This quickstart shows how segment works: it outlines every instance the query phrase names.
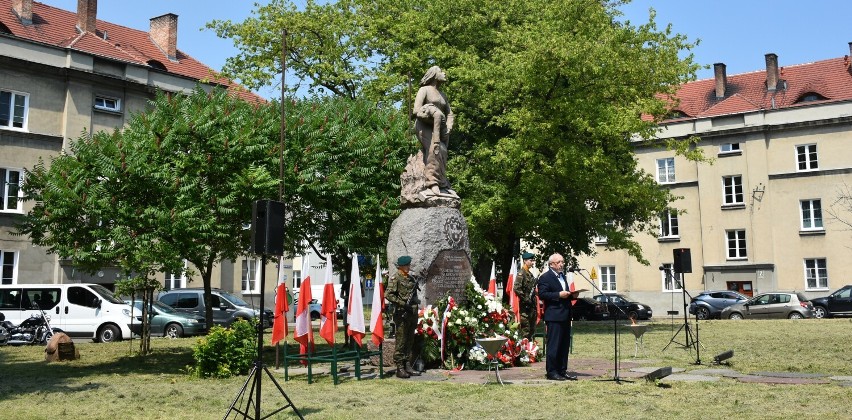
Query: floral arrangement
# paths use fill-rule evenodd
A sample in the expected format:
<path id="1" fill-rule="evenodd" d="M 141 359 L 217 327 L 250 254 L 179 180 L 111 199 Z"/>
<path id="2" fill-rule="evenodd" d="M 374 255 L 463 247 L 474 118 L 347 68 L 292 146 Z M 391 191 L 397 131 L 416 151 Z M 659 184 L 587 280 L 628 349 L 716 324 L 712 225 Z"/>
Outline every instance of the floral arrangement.
<path id="1" fill-rule="evenodd" d="M 536 343 L 519 337 L 517 324 L 510 313 L 495 296 L 482 290 L 473 277 L 465 289 L 465 303 L 458 305 L 447 296 L 437 302 L 434 307 L 430 305 L 420 311 L 416 333 L 423 341 L 425 363 L 434 365 L 443 362 L 444 368 L 457 369 L 465 366 L 472 369 L 486 369 L 493 359 L 476 343 L 476 339 L 502 336 L 507 338 L 506 343 L 494 356 L 503 367 L 524 365 L 540 359 L 540 350 Z M 441 339 L 442 335 L 444 348 L 443 358 L 441 352 Z"/>

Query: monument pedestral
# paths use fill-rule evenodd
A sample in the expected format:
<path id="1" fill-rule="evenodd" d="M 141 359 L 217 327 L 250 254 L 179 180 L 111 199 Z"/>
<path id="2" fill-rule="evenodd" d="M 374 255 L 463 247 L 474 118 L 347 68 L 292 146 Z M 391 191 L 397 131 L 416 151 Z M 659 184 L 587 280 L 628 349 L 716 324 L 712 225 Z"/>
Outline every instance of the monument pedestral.
<path id="1" fill-rule="evenodd" d="M 429 207 L 425 208 L 406 208 L 392 224 L 387 245 L 387 257 L 393 270 L 393 264 L 399 256 L 408 255 L 412 257 L 410 274 L 420 280 L 420 293 L 421 307 L 434 303 L 448 294 L 458 301 L 463 301 L 466 283 L 470 280 L 472 273 L 467 225 L 465 220 L 458 208 L 444 207 Z"/>

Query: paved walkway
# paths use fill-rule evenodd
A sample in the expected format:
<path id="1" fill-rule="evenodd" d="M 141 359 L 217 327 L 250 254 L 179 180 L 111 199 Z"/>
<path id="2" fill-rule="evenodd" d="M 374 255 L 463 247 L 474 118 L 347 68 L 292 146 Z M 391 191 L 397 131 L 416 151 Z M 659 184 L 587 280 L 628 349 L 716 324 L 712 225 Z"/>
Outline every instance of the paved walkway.
<path id="1" fill-rule="evenodd" d="M 784 384 L 823 384 L 836 383 L 842 386 L 852 387 L 852 376 L 833 376 L 826 374 L 815 374 L 784 372 L 762 372 L 742 373 L 723 365 L 713 365 L 707 364 L 688 369 L 672 368 L 672 374 L 658 380 L 662 383 L 681 382 L 718 381 L 724 378 L 730 378 L 745 383 Z M 435 381 L 455 383 L 497 384 L 497 378 L 494 371 L 467 370 L 453 371 L 433 369 L 425 371 L 422 376 L 409 378 L 405 381 Z M 569 363 L 569 371 L 581 380 L 597 380 L 616 379 L 612 360 L 592 358 L 571 357 Z M 555 385 L 563 382 L 547 380 L 544 376 L 544 362 L 537 362 L 529 366 L 500 369 L 500 377 L 505 385 Z M 659 360 L 645 359 L 628 359 L 620 361 L 618 379 L 634 380 L 643 378 L 663 367 Z M 361 379 L 375 379 L 378 375 L 378 367 L 366 365 L 361 367 Z M 307 368 L 289 368 L 290 380 L 304 381 L 307 374 Z M 343 381 L 355 380 L 351 364 L 342 366 L 339 376 Z M 329 373 L 329 365 L 313 366 L 314 380 Z M 395 380 L 401 380 L 391 376 L 394 370 L 389 367 L 385 369 L 385 375 Z M 283 368 L 278 370 L 283 376 Z"/>

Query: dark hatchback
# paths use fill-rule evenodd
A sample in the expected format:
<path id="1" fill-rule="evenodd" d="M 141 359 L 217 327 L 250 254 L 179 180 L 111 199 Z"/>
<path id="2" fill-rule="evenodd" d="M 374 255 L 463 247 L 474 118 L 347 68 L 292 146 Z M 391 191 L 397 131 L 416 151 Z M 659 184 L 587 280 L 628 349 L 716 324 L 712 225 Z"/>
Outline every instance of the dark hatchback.
<path id="1" fill-rule="evenodd" d="M 579 298 L 573 306 L 572 309 L 572 320 L 605 320 L 610 319 L 610 315 L 605 305 L 591 298 Z"/>
<path id="2" fill-rule="evenodd" d="M 835 316 L 852 316 L 852 285 L 847 285 L 825 297 L 815 298 L 810 300 L 813 306 L 813 316 L 816 318 L 823 318 Z"/>
<path id="3" fill-rule="evenodd" d="M 624 319 L 626 313 L 626 318 L 639 319 L 647 320 L 653 316 L 653 312 L 650 306 L 638 302 L 632 301 L 621 294 L 613 293 L 611 294 L 597 295 L 592 298 L 600 303 L 607 305 L 610 316 L 613 316 Z"/>

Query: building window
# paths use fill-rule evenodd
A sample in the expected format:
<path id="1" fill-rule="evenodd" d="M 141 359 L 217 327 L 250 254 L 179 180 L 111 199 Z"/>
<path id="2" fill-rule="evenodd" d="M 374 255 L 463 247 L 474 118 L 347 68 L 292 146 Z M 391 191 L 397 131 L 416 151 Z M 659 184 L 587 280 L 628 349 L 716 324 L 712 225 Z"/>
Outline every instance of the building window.
<path id="1" fill-rule="evenodd" d="M 662 184 L 667 183 L 675 183 L 675 173 L 674 158 L 664 158 L 662 159 L 657 159 L 657 181 Z"/>
<path id="2" fill-rule="evenodd" d="M 742 181 L 742 177 L 738 174 L 733 176 L 727 176 L 723 177 L 724 204 L 727 205 L 744 204 L 744 198 Z"/>
<path id="3" fill-rule="evenodd" d="M 663 292 L 680 292 L 681 290 L 680 283 L 675 276 L 680 275 L 673 272 L 673 263 L 663 263 L 661 273 L 662 279 L 662 286 Z"/>
<path id="4" fill-rule="evenodd" d="M 800 200 L 801 212 L 801 230 L 823 230 L 823 223 L 821 209 L 821 200 L 817 199 L 810 200 Z"/>
<path id="5" fill-rule="evenodd" d="M 120 112 L 121 109 L 120 104 L 120 99 L 103 96 L 95 96 L 95 103 L 94 107 L 97 109 L 115 112 Z"/>
<path id="6" fill-rule="evenodd" d="M 259 287 L 258 282 L 260 266 L 259 260 L 255 259 L 242 259 L 242 293 L 259 293 Z"/>
<path id="7" fill-rule="evenodd" d="M 727 242 L 727 260 L 747 259 L 745 230 L 726 230 Z"/>
<path id="8" fill-rule="evenodd" d="M 21 208 L 20 204 L 22 197 L 22 192 L 20 187 L 22 171 L 16 169 L 0 168 L 0 202 L 0 212 L 21 212 Z"/>
<path id="9" fill-rule="evenodd" d="M 166 290 L 185 288 L 187 283 L 186 274 L 186 270 L 182 273 L 174 273 L 166 272 L 164 285 Z M 186 262 L 184 262 L 184 267 L 186 267 Z"/>
<path id="10" fill-rule="evenodd" d="M 0 250 L 0 284 L 16 284 L 16 272 L 17 262 L 16 253 L 12 251 L 4 251 Z"/>
<path id="11" fill-rule="evenodd" d="M 606 244 L 608 241 L 608 236 L 606 235 L 606 231 L 610 231 L 615 229 L 615 222 L 611 221 L 605 223 L 604 228 L 604 232 L 597 232 L 593 240 L 597 244 Z"/>
<path id="12" fill-rule="evenodd" d="M 23 93 L 0 90 L 0 128 L 5 128 L 25 130 L 27 126 L 28 108 L 28 95 Z"/>
<path id="13" fill-rule="evenodd" d="M 740 144 L 738 143 L 726 143 L 721 145 L 720 146 L 720 153 L 734 153 L 740 151 Z"/>
<path id="14" fill-rule="evenodd" d="M 603 292 L 617 292 L 616 273 L 615 266 L 600 266 L 600 287 Z"/>
<path id="15" fill-rule="evenodd" d="M 826 258 L 815 258 L 813 259 L 805 259 L 804 264 L 806 287 L 808 289 L 828 289 L 828 283 L 826 263 Z"/>
<path id="16" fill-rule="evenodd" d="M 677 213 L 675 210 L 668 209 L 660 215 L 660 238 L 666 238 L 679 237 L 679 233 Z"/>
<path id="17" fill-rule="evenodd" d="M 817 149 L 815 144 L 810 144 L 808 145 L 800 145 L 796 147 L 798 170 L 803 171 L 814 170 L 818 169 Z"/>
<path id="18" fill-rule="evenodd" d="M 301 274 L 301 270 L 294 270 L 293 273 L 294 288 L 300 288 L 302 279 Z"/>

